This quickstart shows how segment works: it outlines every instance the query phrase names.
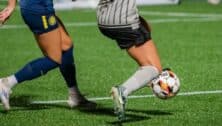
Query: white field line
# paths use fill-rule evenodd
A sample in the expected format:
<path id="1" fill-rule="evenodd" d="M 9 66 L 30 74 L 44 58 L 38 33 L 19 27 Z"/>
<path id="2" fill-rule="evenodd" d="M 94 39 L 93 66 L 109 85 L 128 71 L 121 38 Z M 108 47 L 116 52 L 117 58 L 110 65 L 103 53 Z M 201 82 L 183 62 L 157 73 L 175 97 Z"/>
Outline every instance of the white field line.
<path id="1" fill-rule="evenodd" d="M 180 93 L 176 96 L 186 96 L 201 95 L 217 94 L 222 94 L 222 90 L 216 90 L 212 91 L 202 91 L 186 92 Z M 50 101 L 33 101 L 32 104 L 48 104 L 61 103 L 65 103 L 68 101 L 66 100 L 54 100 Z M 129 96 L 128 99 L 132 99 L 147 98 L 151 98 L 156 96 L 153 95 L 132 95 L 134 96 Z M 111 97 L 95 97 L 93 98 L 89 98 L 89 100 L 94 101 L 98 101 L 111 100 Z"/>
<path id="2" fill-rule="evenodd" d="M 205 18 L 209 17 L 207 18 L 213 18 L 211 17 L 216 18 L 214 17 L 218 18 L 222 18 L 222 14 L 208 13 L 194 13 L 178 12 L 164 12 L 148 11 L 140 11 L 140 14 L 144 15 L 148 15 L 161 16 L 165 16 L 180 17 L 194 17 Z"/>
<path id="3" fill-rule="evenodd" d="M 180 19 L 176 18 L 166 19 L 158 19 L 150 20 L 148 21 L 152 24 L 167 23 L 183 22 L 204 22 L 217 21 L 221 21 L 222 19 L 222 18 L 218 18 L 214 17 L 215 18 L 203 18 L 187 19 Z M 97 26 L 97 23 L 95 22 L 87 22 L 71 23 L 67 23 L 69 22 L 65 23 L 65 26 L 68 27 L 82 27 Z M 28 27 L 24 25 L 4 25 L 0 27 L 0 30 L 7 29 L 23 29 Z"/>
<path id="4" fill-rule="evenodd" d="M 202 95 L 217 94 L 222 94 L 222 90 L 215 90 L 213 91 L 201 91 L 187 92 L 183 92 L 176 95 L 178 96 L 187 96 Z M 33 104 L 50 104 L 61 103 L 65 103 L 68 101 L 66 100 L 51 100 L 49 101 L 34 101 L 30 103 Z M 132 95 L 134 96 L 129 96 L 128 99 L 132 99 L 147 98 L 151 98 L 156 96 L 153 95 Z M 110 100 L 113 98 L 109 97 L 96 97 L 92 98 L 89 98 L 89 100 L 94 101 L 99 101 Z M 1 103 L 0 105 L 2 105 Z"/>
<path id="5" fill-rule="evenodd" d="M 150 23 L 158 24 L 159 23 L 163 23 L 186 22 L 202 22 L 217 21 L 221 21 L 222 19 L 222 14 L 216 14 L 212 13 L 207 14 L 201 13 L 195 13 L 177 12 L 163 12 L 145 11 L 141 11 L 139 12 L 143 15 L 151 15 L 160 16 L 177 17 L 191 17 L 186 19 L 173 18 L 169 18 L 159 19 L 149 20 Z M 84 27 L 95 26 L 98 24 L 95 22 L 81 22 L 73 23 L 67 22 L 65 23 L 66 27 L 74 27 L 72 26 L 79 27 Z M 22 25 L 5 25 L 0 27 L 0 30 L 7 29 L 20 29 L 25 28 L 28 26 Z"/>

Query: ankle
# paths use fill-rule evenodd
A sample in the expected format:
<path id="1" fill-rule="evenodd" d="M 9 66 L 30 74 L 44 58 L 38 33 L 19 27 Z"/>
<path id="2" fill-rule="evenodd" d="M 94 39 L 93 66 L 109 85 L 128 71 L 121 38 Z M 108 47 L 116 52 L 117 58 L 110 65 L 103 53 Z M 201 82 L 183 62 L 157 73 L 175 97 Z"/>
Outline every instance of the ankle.
<path id="1" fill-rule="evenodd" d="M 6 87 L 11 88 L 13 87 L 18 83 L 17 80 L 14 75 L 12 75 L 5 78 L 2 78 L 1 81 Z"/>
<path id="2" fill-rule="evenodd" d="M 74 87 L 72 87 L 68 89 L 69 94 L 72 95 L 79 95 L 80 94 L 80 90 L 79 92 L 78 88 Z"/>

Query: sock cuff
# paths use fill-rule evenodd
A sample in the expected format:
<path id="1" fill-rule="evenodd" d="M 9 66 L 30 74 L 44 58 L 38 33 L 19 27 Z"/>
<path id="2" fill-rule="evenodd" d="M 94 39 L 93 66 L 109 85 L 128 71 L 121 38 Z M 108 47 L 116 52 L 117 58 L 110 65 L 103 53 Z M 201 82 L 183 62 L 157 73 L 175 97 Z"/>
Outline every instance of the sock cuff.
<path id="1" fill-rule="evenodd" d="M 149 70 L 154 70 L 152 71 L 156 72 L 156 74 L 160 74 L 159 69 L 158 71 L 157 67 L 150 65 L 146 66 L 142 66 L 138 68 L 140 69 Z"/>
<path id="2" fill-rule="evenodd" d="M 159 72 L 157 68 L 153 66 L 149 65 L 150 66 L 145 66 L 139 67 L 139 68 L 127 81 L 122 84 L 123 85 L 121 86 L 125 88 L 124 95 L 125 96 L 127 96 L 133 92 L 139 89 L 144 87 L 153 79 L 159 75 Z"/>
<path id="3" fill-rule="evenodd" d="M 60 65 L 60 64 L 48 56 L 46 56 L 42 58 L 39 58 L 39 60 L 46 58 L 44 59 L 46 59 L 45 62 L 50 62 L 58 66 Z M 33 64 L 33 62 L 30 63 Z M 47 60 L 49 61 L 46 61 Z M 38 60 L 38 59 L 37 59 L 37 60 Z"/>
<path id="4" fill-rule="evenodd" d="M 9 84 L 10 88 L 14 87 L 18 82 L 15 76 L 16 75 L 12 75 L 8 77 Z"/>
<path id="5" fill-rule="evenodd" d="M 71 46 L 68 50 L 64 51 L 63 50 L 62 57 L 62 62 L 61 66 L 63 66 L 69 64 L 73 64 L 74 62 L 73 50 L 73 46 Z"/>
<path id="6" fill-rule="evenodd" d="M 69 49 L 62 51 L 63 55 L 65 53 L 71 53 L 69 52 L 73 53 L 73 44 Z"/>

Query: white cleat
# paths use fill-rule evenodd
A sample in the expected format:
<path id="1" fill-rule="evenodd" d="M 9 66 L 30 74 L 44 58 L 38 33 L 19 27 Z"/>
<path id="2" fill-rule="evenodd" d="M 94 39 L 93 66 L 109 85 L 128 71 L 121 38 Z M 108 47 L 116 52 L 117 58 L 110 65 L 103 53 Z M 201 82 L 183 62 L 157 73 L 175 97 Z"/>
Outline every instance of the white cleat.
<path id="1" fill-rule="evenodd" d="M 125 119 L 125 109 L 126 99 L 123 95 L 123 88 L 119 87 L 112 87 L 111 92 L 112 97 L 114 104 L 114 112 L 118 117 L 119 121 L 121 121 Z"/>
<path id="2" fill-rule="evenodd" d="M 0 99 L 2 103 L 5 110 L 8 111 L 10 108 L 9 100 L 10 92 L 11 92 L 10 88 L 9 88 L 4 85 L 4 79 L 0 79 Z"/>
<path id="3" fill-rule="evenodd" d="M 67 102 L 68 104 L 71 108 L 75 107 L 79 107 L 91 109 L 96 107 L 98 105 L 96 103 L 88 100 L 83 96 L 80 94 L 70 94 Z"/>
<path id="4" fill-rule="evenodd" d="M 68 102 L 67 100 L 68 105 L 72 108 L 76 106 L 78 106 L 79 102 L 79 100 L 76 95 L 72 94 L 70 94 L 68 98 Z"/>

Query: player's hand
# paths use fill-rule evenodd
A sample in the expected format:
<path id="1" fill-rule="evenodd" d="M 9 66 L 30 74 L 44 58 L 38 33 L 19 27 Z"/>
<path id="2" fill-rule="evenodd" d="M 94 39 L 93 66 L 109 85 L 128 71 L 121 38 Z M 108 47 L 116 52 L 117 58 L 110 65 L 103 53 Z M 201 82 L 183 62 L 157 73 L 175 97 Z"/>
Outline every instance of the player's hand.
<path id="1" fill-rule="evenodd" d="M 0 25 L 5 23 L 5 21 L 7 21 L 12 13 L 14 9 L 13 7 L 7 7 L 1 11 L 0 14 Z"/>

